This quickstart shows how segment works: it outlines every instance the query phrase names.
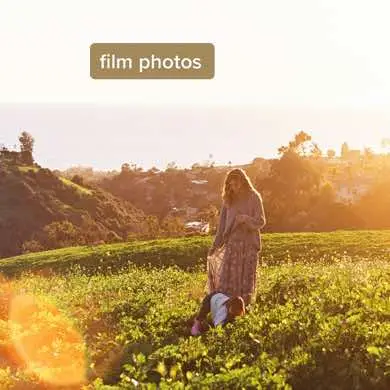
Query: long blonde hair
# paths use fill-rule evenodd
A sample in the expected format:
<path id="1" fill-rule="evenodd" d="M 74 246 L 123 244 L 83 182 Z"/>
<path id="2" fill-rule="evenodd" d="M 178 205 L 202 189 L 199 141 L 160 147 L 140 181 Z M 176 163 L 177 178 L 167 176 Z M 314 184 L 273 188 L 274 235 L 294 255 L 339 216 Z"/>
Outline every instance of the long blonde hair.
<path id="1" fill-rule="evenodd" d="M 250 191 L 254 193 L 258 196 L 260 196 L 258 192 L 254 187 L 250 179 L 244 170 L 240 168 L 235 168 L 229 172 L 226 176 L 223 188 L 222 197 L 224 202 L 229 206 L 234 203 L 234 201 L 244 194 L 249 195 Z M 230 182 L 234 179 L 238 179 L 241 183 L 241 188 L 239 194 L 234 194 L 230 187 Z"/>

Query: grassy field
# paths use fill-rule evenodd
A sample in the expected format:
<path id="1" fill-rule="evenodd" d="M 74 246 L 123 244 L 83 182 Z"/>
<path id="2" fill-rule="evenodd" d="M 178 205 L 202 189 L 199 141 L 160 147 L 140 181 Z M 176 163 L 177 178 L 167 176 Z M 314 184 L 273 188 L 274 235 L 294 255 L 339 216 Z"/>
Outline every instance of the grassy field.
<path id="1" fill-rule="evenodd" d="M 73 356 L 73 361 L 80 362 L 80 351 L 86 351 L 84 364 L 87 372 L 86 389 L 154 388 L 169 389 L 199 388 L 224 389 L 324 389 L 383 390 L 390 388 L 390 232 L 339 232 L 323 234 L 264 234 L 262 263 L 258 270 L 258 296 L 249 313 L 224 329 L 212 329 L 200 337 L 189 337 L 189 321 L 196 312 L 203 296 L 205 283 L 204 259 L 211 237 L 153 241 L 80 248 L 72 248 L 0 260 L 0 273 L 14 276 L 0 285 L 0 354 L 14 356 L 15 338 L 7 325 L 11 294 L 28 293 L 47 301 L 60 310 L 58 315 L 41 305 L 32 323 L 25 330 L 26 334 L 53 327 L 62 335 L 62 341 L 34 349 L 46 354 Z M 10 357 L 8 362 L 0 359 L 0 388 L 51 388 L 42 379 L 42 372 L 27 372 Z M 58 377 L 58 365 L 45 371 L 47 378 Z M 60 314 L 71 322 L 64 331 L 60 326 Z M 71 326 L 83 337 L 65 337 Z M 36 368 L 44 359 L 35 354 Z"/>
<path id="2" fill-rule="evenodd" d="M 88 272 L 103 272 L 107 269 L 111 271 L 114 269 L 118 270 L 129 264 L 148 264 L 159 267 L 163 265 L 176 265 L 186 270 L 205 263 L 205 258 L 211 243 L 211 236 L 176 239 L 167 239 L 148 241 L 138 241 L 125 243 L 105 245 L 67 248 L 39 253 L 34 253 L 0 260 L 0 272 L 6 275 L 15 275 L 26 270 L 33 271 L 43 270 L 57 272 L 65 272 L 73 265 L 80 265 Z M 328 233 L 285 233 L 263 234 L 262 239 L 262 245 L 261 266 L 276 265 L 294 263 L 332 263 L 341 259 L 353 261 L 357 260 L 390 258 L 390 231 L 339 231 Z"/>

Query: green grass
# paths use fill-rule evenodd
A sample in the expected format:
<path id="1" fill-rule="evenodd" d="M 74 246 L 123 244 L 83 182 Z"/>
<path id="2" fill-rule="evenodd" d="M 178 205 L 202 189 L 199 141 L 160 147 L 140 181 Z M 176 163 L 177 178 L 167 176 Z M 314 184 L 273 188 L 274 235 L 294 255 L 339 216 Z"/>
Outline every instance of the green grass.
<path id="1" fill-rule="evenodd" d="M 20 256 L 0 261 L 0 272 L 12 277 L 13 293 L 23 292 L 47 298 L 72 320 L 86 342 L 89 388 L 102 390 L 131 389 L 138 383 L 138 388 L 159 389 L 247 389 L 386 390 L 390 388 L 390 231 L 341 231 L 332 233 L 267 234 L 263 236 L 263 258 L 258 270 L 257 298 L 247 315 L 224 328 L 211 329 L 200 337 L 189 337 L 189 328 L 204 293 L 206 279 L 204 259 L 212 237 L 194 237 L 182 239 L 160 240 L 88 247 L 77 247 Z M 0 388 L 18 387 L 40 389 L 37 378 L 14 369 L 7 369 L 0 360 Z M 9 313 L 0 282 L 0 353 L 10 342 L 4 317 Z M 50 324 L 52 316 L 42 313 L 37 318 L 44 318 L 44 324 Z M 63 345 L 70 354 L 75 345 Z M 48 351 L 49 345 L 41 350 Z"/>
<path id="2" fill-rule="evenodd" d="M 107 269 L 118 269 L 131 263 L 138 264 L 150 264 L 155 266 L 170 265 L 176 265 L 184 269 L 190 269 L 196 266 L 205 264 L 205 259 L 212 240 L 211 236 L 176 239 L 167 239 L 139 242 L 134 242 L 96 246 L 76 247 L 38 253 L 34 253 L 0 260 L 0 272 L 9 275 L 13 275 L 28 270 L 49 269 L 56 272 L 65 272 L 72 265 L 80 265 L 86 268 L 91 272 L 102 272 Z M 261 261 L 262 265 L 273 265 L 293 263 L 297 262 L 310 264 L 320 262 L 334 263 L 342 259 L 355 260 L 382 258 L 390 258 L 390 231 L 339 231 L 330 233 L 302 233 L 266 234 L 262 235 L 263 247 Z"/>
<path id="3" fill-rule="evenodd" d="M 66 185 L 72 187 L 79 192 L 79 193 L 88 195 L 92 195 L 93 193 L 91 190 L 84 187 L 73 182 L 69 179 L 63 177 L 59 177 L 60 180 Z"/>
<path id="4" fill-rule="evenodd" d="M 21 172 L 26 173 L 30 171 L 35 172 L 36 172 L 40 169 L 38 167 L 32 166 L 18 166 L 18 170 Z"/>
<path id="5" fill-rule="evenodd" d="M 70 317 L 75 319 L 77 327 L 84 336 L 88 349 L 90 388 L 111 390 L 125 388 L 132 389 L 136 380 L 141 388 L 160 389 L 219 389 L 232 388 L 297 389 L 384 390 L 390 387 L 390 264 L 386 259 L 366 260 L 352 262 L 344 260 L 336 264 L 295 264 L 259 268 L 257 301 L 246 316 L 223 329 L 212 329 L 200 337 L 189 337 L 189 319 L 197 312 L 206 280 L 204 272 L 195 270 L 188 272 L 174 266 L 162 269 L 139 266 L 129 266 L 120 273 L 88 276 L 80 267 L 74 268 L 72 274 L 47 277 L 26 274 L 15 280 L 15 289 L 49 297 Z"/>
<path id="6" fill-rule="evenodd" d="M 88 195 L 92 195 L 93 193 L 91 190 L 86 188 L 71 181 L 71 180 L 64 177 L 59 177 L 62 183 L 73 188 L 79 192 L 80 193 Z M 34 172 L 38 172 L 40 168 L 33 166 L 17 166 L 18 170 L 23 173 L 26 173 L 30 171 Z"/>

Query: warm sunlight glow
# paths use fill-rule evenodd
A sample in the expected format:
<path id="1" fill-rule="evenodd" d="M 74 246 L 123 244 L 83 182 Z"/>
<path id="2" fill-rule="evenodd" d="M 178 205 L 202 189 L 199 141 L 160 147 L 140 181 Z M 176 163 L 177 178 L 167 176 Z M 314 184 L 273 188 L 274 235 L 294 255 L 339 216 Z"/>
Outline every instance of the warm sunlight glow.
<path id="1" fill-rule="evenodd" d="M 86 363 L 85 354 L 85 345 L 81 335 L 75 330 L 70 320 L 60 313 L 56 307 L 45 299 L 29 295 L 18 295 L 13 298 L 10 305 L 9 318 L 12 342 L 18 355 L 25 364 L 28 371 L 37 375 L 41 381 L 51 384 L 64 386 L 80 384 L 85 382 Z"/>

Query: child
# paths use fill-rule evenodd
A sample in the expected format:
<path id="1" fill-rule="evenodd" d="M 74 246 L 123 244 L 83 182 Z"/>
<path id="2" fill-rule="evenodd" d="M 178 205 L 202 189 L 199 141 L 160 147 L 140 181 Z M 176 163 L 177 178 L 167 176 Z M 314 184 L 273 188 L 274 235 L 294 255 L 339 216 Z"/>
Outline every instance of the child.
<path id="1" fill-rule="evenodd" d="M 245 304 L 242 298 L 238 296 L 232 297 L 220 292 L 215 292 L 206 296 L 203 301 L 198 315 L 195 320 L 191 330 L 191 335 L 195 336 L 201 334 L 201 324 L 206 318 L 208 313 L 211 312 L 211 316 L 214 324 L 214 326 L 220 325 L 224 325 L 229 322 L 231 322 L 234 318 L 245 314 Z"/>

